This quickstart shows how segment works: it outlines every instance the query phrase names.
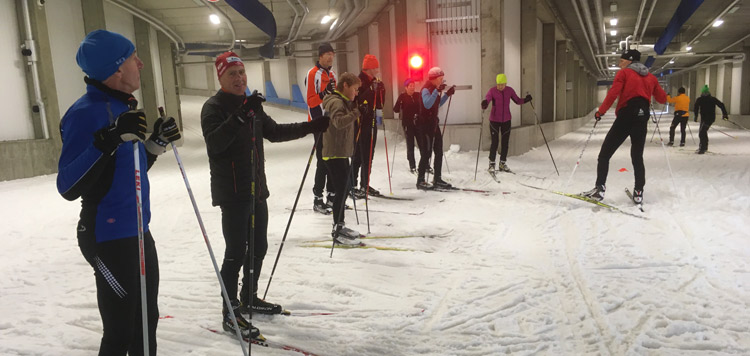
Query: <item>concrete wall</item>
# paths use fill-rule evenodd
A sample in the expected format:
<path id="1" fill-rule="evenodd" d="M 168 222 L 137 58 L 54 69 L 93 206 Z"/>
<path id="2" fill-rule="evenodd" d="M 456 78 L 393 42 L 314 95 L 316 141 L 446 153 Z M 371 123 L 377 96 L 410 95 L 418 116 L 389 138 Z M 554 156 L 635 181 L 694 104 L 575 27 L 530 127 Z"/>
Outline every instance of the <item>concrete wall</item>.
<path id="1" fill-rule="evenodd" d="M 271 80 L 279 98 L 291 100 L 291 89 L 289 83 L 289 74 L 288 65 L 286 59 L 280 59 L 276 60 L 269 60 L 270 68 Z"/>
<path id="2" fill-rule="evenodd" d="M 507 85 L 515 89 L 520 95 L 521 85 L 521 74 L 522 70 L 521 55 L 521 0 L 503 0 L 504 7 L 503 18 L 503 31 L 505 35 L 503 39 L 504 53 L 504 72 L 508 81 Z M 521 107 L 512 104 L 510 107 L 513 127 L 521 125 Z M 498 73 L 488 74 L 494 77 Z M 483 88 L 485 93 L 490 88 Z"/>
<path id="3" fill-rule="evenodd" d="M 0 102 L 4 109 L 3 118 L 0 122 L 0 141 L 32 139 L 34 135 L 32 120 L 30 113 L 31 102 L 28 94 L 25 70 L 27 66 L 25 58 L 21 54 L 19 48 L 22 36 L 18 20 L 15 1 L 3 1 L 0 5 L 0 66 L 3 72 L 3 83 L 0 87 Z"/>

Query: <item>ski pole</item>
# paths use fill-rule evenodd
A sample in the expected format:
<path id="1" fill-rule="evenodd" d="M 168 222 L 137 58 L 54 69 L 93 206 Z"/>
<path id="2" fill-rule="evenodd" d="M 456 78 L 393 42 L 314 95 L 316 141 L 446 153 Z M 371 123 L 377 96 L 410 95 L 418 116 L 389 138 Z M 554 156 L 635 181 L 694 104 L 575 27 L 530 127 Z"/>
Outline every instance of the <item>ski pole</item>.
<path id="1" fill-rule="evenodd" d="M 544 134 L 540 123 L 534 107 L 533 102 L 528 102 L 531 104 L 532 110 L 534 113 L 535 118 L 537 126 L 538 126 L 542 135 L 546 145 L 554 166 L 556 170 L 558 177 L 559 175 L 559 171 L 554 160 L 554 158 L 551 152 L 551 150 Z"/>
<path id="2" fill-rule="evenodd" d="M 475 167 L 475 172 L 474 181 L 476 181 L 477 174 L 478 168 L 478 162 L 481 149 L 482 136 L 483 132 L 483 120 L 484 114 L 486 109 L 483 109 L 481 118 L 480 123 L 480 131 L 478 148 L 477 153 L 477 157 Z"/>
<path id="3" fill-rule="evenodd" d="M 222 295 L 226 304 L 231 306 L 231 302 L 223 280 L 217 263 L 201 216 L 193 193 L 187 177 L 185 169 L 177 148 L 174 142 L 171 142 L 171 146 L 173 151 L 185 184 L 189 196 L 202 234 L 205 242 L 218 280 L 221 288 Z M 244 355 L 248 355 L 247 351 L 245 348 L 238 324 L 232 308 L 228 308 L 234 325 L 236 335 Z M 162 118 L 166 118 L 163 107 L 159 107 L 159 112 Z"/>
<path id="4" fill-rule="evenodd" d="M 658 126 L 658 121 L 657 123 L 657 129 L 659 136 L 660 142 L 663 149 L 668 168 L 670 173 L 671 179 L 673 183 L 674 193 L 678 195 L 678 193 L 673 173 L 666 148 L 664 144 L 663 139 Z M 654 115 L 655 118 L 656 116 L 655 110 L 653 106 L 654 105 L 651 105 L 651 109 Z M 660 120 L 661 119 L 661 115 L 660 114 L 659 119 Z"/>
<path id="5" fill-rule="evenodd" d="M 574 167 L 562 191 L 566 191 L 567 188 L 572 180 L 573 176 L 577 169 L 580 164 L 582 157 L 591 138 L 598 123 L 596 120 L 585 142 L 582 150 L 578 157 L 578 158 Z"/>
<path id="6" fill-rule="evenodd" d="M 388 156 L 388 150 L 387 139 L 385 123 L 383 121 L 383 133 L 385 150 L 385 154 L 387 166 L 387 170 L 389 183 L 389 190 L 391 195 L 393 195 L 391 179 L 390 166 L 390 164 Z M 380 102 L 382 103 L 383 99 L 382 95 L 384 94 L 381 91 Z M 369 181 L 368 183 L 368 190 L 369 188 Z M 369 233 L 369 228 L 368 231 Z"/>
<path id="7" fill-rule="evenodd" d="M 367 181 L 367 187 L 365 190 L 365 198 L 366 218 L 368 231 L 368 235 L 370 232 L 369 209 L 369 204 L 366 203 L 369 197 L 370 183 L 372 162 L 374 137 L 374 133 L 377 132 L 375 118 L 374 116 L 372 122 L 372 127 L 367 129 L 371 130 L 370 131 L 370 147 L 367 153 L 368 172 Z"/>
<path id="8" fill-rule="evenodd" d="M 691 138 L 694 144 L 695 144 L 695 141 L 691 128 L 690 129 L 689 118 L 686 123 L 687 128 L 688 126 L 688 131 L 690 132 Z"/>
<path id="9" fill-rule="evenodd" d="M 449 96 L 448 105 L 444 122 L 441 134 L 441 138 L 444 143 L 444 134 L 446 127 L 448 116 L 450 109 L 452 100 L 452 96 L 453 95 Z M 448 163 L 447 155 L 443 154 L 444 159 L 446 164 L 446 170 L 447 168 L 449 175 L 450 173 L 450 169 Z"/>
<path id="10" fill-rule="evenodd" d="M 312 160 L 315 155 L 317 146 L 319 142 L 320 137 L 322 137 L 322 132 L 316 135 L 314 144 L 303 174 L 303 176 L 294 202 L 278 251 L 276 257 L 263 298 L 264 300 L 266 297 L 276 268 L 279 261 L 280 255 L 285 243 L 298 203 Z"/>
<path id="11" fill-rule="evenodd" d="M 149 336 L 147 303 L 146 282 L 144 243 L 143 211 L 142 204 L 140 156 L 140 144 L 137 140 L 133 142 L 134 164 L 134 172 L 137 213 L 137 227 L 139 251 L 140 283 L 141 310 L 142 324 L 143 350 L 145 356 L 149 356 Z M 131 110 L 136 110 L 137 101 L 131 97 L 129 104 Z"/>
<path id="12" fill-rule="evenodd" d="M 717 131 L 733 139 L 736 139 L 736 137 L 729 134 L 717 128 L 713 128 Z"/>
<path id="13" fill-rule="evenodd" d="M 747 131 L 748 129 L 741 125 L 731 120 L 725 120 L 727 121 L 742 129 Z"/>

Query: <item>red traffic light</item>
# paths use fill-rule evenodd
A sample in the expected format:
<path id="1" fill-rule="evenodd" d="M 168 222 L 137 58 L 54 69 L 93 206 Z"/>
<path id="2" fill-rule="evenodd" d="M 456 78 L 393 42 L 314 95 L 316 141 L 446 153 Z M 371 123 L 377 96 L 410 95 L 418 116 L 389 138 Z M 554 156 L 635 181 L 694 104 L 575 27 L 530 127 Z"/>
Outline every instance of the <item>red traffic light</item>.
<path id="1" fill-rule="evenodd" d="M 423 59 L 420 55 L 414 54 L 409 60 L 409 64 L 411 68 L 416 69 L 420 69 L 424 63 Z"/>

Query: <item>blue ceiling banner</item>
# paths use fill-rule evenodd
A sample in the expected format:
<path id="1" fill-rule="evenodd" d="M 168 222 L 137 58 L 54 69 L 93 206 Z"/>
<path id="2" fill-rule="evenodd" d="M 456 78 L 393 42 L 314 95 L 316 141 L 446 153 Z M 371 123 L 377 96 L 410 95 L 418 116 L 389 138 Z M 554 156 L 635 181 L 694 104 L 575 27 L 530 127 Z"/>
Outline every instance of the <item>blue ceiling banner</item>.
<path id="1" fill-rule="evenodd" d="M 702 4 L 704 0 L 682 0 L 664 31 L 660 37 L 656 42 L 654 48 L 656 53 L 660 55 L 664 53 L 668 45 L 671 41 L 679 32 L 681 28 L 698 8 Z"/>
<path id="2" fill-rule="evenodd" d="M 644 63 L 644 64 L 647 68 L 651 68 L 651 67 L 655 61 L 655 57 L 651 56 L 648 56 L 647 60 Z"/>
<path id="3" fill-rule="evenodd" d="M 259 49 L 260 55 L 266 58 L 274 58 L 274 45 L 277 32 L 277 28 L 275 19 L 271 11 L 264 5 L 257 0 L 224 0 L 230 6 L 258 28 L 270 37 L 269 41 Z"/>

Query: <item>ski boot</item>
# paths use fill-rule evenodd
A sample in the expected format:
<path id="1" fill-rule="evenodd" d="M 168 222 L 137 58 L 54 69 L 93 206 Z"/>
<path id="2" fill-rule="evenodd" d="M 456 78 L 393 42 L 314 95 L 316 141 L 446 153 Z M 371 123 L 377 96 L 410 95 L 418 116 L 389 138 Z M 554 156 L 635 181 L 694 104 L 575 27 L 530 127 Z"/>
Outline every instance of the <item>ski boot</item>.
<path id="1" fill-rule="evenodd" d="M 696 153 L 699 154 L 705 154 L 706 150 L 701 148 L 701 149 L 696 150 Z"/>
<path id="2" fill-rule="evenodd" d="M 368 191 L 368 187 L 364 187 L 360 188 L 362 190 L 370 196 L 381 196 L 381 195 L 380 191 L 370 186 Z"/>
<path id="3" fill-rule="evenodd" d="M 452 185 L 451 184 L 444 181 L 440 178 L 438 177 L 433 180 L 433 186 L 438 189 L 451 189 L 452 187 Z"/>
<path id="4" fill-rule="evenodd" d="M 356 188 L 352 188 L 352 193 L 351 193 L 355 200 L 356 199 L 365 199 L 366 195 L 366 192 L 361 189 Z"/>
<path id="5" fill-rule="evenodd" d="M 253 298 L 252 309 L 253 313 L 271 315 L 275 314 L 279 314 L 283 311 L 282 306 L 277 304 L 266 302 L 265 300 L 258 298 L 257 294 L 254 294 Z"/>
<path id="6" fill-rule="evenodd" d="M 604 185 L 597 185 L 596 187 L 589 191 L 584 192 L 580 194 L 580 195 L 591 199 L 596 201 L 600 201 L 603 200 L 605 193 L 606 189 Z"/>
<path id="7" fill-rule="evenodd" d="M 667 144 L 667 146 L 671 146 L 670 147 L 674 146 L 674 142 L 673 141 L 669 141 Z"/>
<path id="8" fill-rule="evenodd" d="M 317 197 L 317 195 L 314 199 L 314 203 L 313 210 L 321 214 L 328 215 L 332 213 L 332 209 L 323 201 L 322 197 Z"/>
<path id="9" fill-rule="evenodd" d="M 494 161 L 490 161 L 489 163 L 489 167 L 488 167 L 487 171 L 491 174 L 495 173 L 495 163 Z"/>
<path id="10" fill-rule="evenodd" d="M 358 245 L 361 243 L 360 238 L 361 235 L 356 231 L 346 227 L 344 222 L 337 224 L 333 225 L 332 233 L 331 234 L 334 239 L 334 242 L 338 244 L 354 246 L 354 245 Z"/>
<path id="11" fill-rule="evenodd" d="M 633 202 L 636 204 L 642 204 L 643 200 L 643 192 L 642 188 L 641 190 L 634 189 L 633 192 Z"/>
<path id="12" fill-rule="evenodd" d="M 417 169 L 413 167 L 411 168 L 410 169 L 410 173 L 414 175 L 417 175 L 418 173 Z"/>
<path id="13" fill-rule="evenodd" d="M 508 166 L 507 167 L 506 161 L 500 161 L 498 165 L 498 171 L 507 172 L 511 172 L 511 171 Z"/>
<path id="14" fill-rule="evenodd" d="M 261 339 L 262 337 L 258 328 L 255 327 L 242 316 L 240 302 L 236 299 L 231 302 L 236 321 L 239 327 L 241 335 L 244 339 Z M 233 333 L 237 333 L 228 308 L 224 304 L 223 311 L 223 320 L 222 324 L 223 330 Z"/>
<path id="15" fill-rule="evenodd" d="M 679 147 L 684 147 L 685 146 L 685 142 L 680 142 Z"/>
<path id="16" fill-rule="evenodd" d="M 434 169 L 431 167 L 427 167 L 426 172 L 430 174 L 434 174 Z"/>

